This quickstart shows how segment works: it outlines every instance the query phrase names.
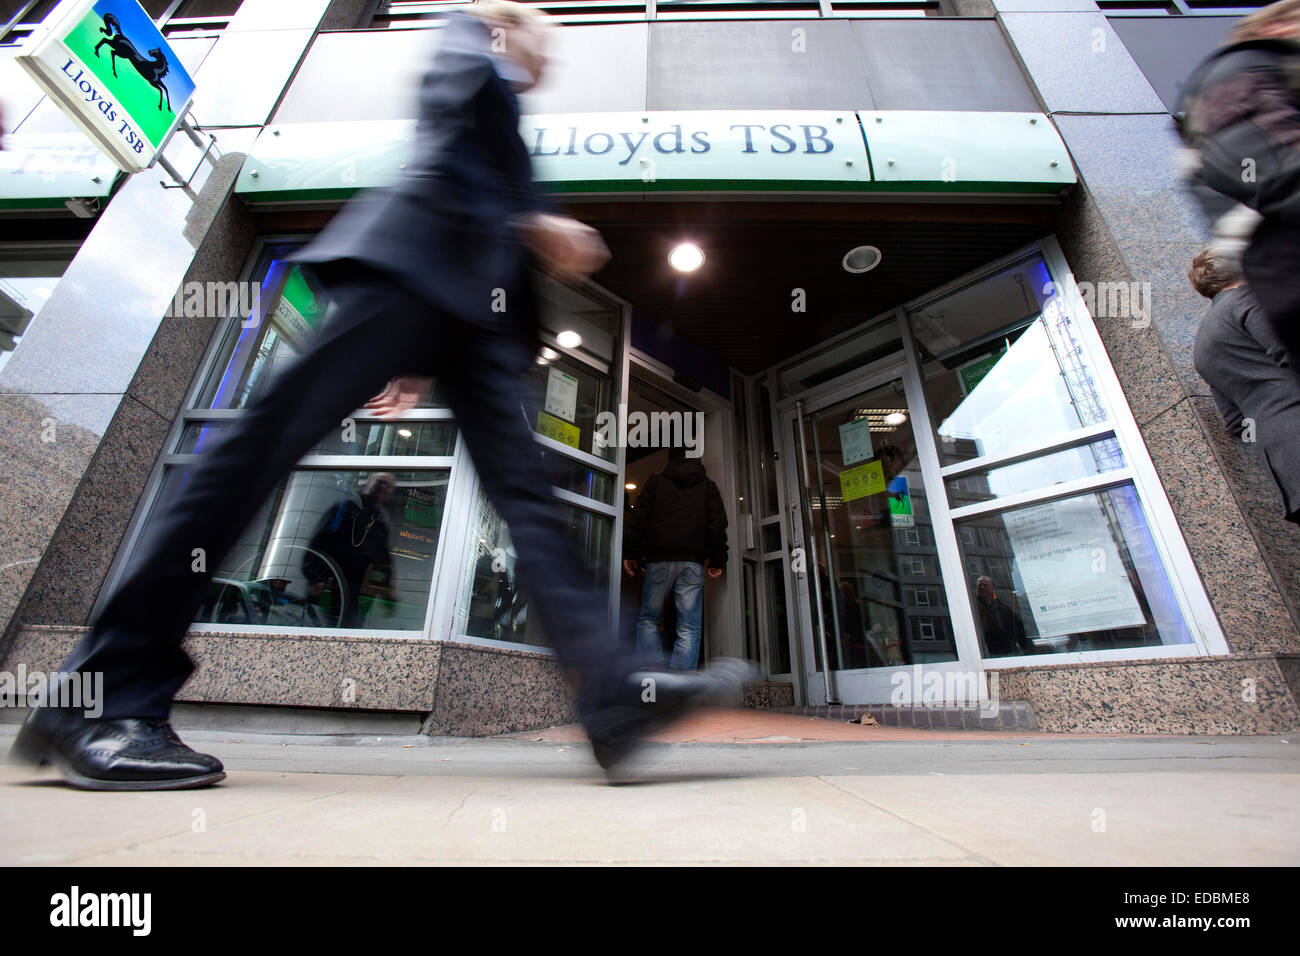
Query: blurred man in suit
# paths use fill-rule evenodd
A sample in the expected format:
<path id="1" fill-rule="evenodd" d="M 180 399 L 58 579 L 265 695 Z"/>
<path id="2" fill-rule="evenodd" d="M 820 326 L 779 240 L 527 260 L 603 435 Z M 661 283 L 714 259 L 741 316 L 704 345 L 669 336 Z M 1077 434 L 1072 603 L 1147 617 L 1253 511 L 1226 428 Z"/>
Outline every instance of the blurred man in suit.
<path id="1" fill-rule="evenodd" d="M 449 16 L 433 64 L 422 82 L 414 157 L 398 186 L 350 203 L 296 259 L 314 269 L 334 304 L 308 351 L 282 373 L 191 472 L 183 490 L 152 517 L 117 588 L 89 634 L 60 669 L 65 674 L 103 674 L 104 702 L 97 720 L 68 707 L 38 706 L 29 715 L 12 749 L 18 760 L 54 763 L 72 784 L 89 789 L 136 790 L 204 786 L 225 777 L 220 761 L 184 746 L 168 723 L 171 701 L 194 667 L 181 644 L 211 575 L 194 564 L 197 552 L 214 568 L 281 477 L 323 436 L 362 403 L 380 417 L 394 417 L 424 398 L 435 376 L 485 489 L 509 527 L 519 555 L 518 569 L 564 669 L 578 686 L 578 708 L 599 762 L 609 771 L 621 763 L 648 732 L 699 702 L 737 693 L 747 666 L 731 661 L 701 674 L 635 672 L 633 660 L 611 635 L 604 599 L 589 588 L 552 495 L 523 407 L 522 375 L 535 361 L 538 321 L 530 267 L 535 262 L 561 280 L 578 282 L 604 264 L 609 254 L 594 229 L 554 213 L 532 182 L 529 154 L 519 135 L 518 92 L 535 85 L 544 70 L 549 25 L 534 8 L 504 0 L 481 0 L 468 12 Z"/>

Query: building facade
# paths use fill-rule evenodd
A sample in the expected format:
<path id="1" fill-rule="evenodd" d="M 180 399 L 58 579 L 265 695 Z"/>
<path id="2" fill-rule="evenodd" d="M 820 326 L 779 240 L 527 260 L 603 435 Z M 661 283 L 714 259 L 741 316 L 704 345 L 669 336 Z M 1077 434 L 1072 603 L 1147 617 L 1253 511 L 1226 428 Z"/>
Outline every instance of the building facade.
<path id="1" fill-rule="evenodd" d="M 765 674 L 750 696 L 757 707 L 861 708 L 922 725 L 982 712 L 1032 713 L 1039 729 L 1087 732 L 1260 733 L 1300 724 L 1300 539 L 1247 444 L 1228 434 L 1190 360 L 1202 304 L 1184 276 L 1205 228 L 1177 184 L 1174 118 L 1181 81 L 1248 7 L 1079 0 L 572 2 L 540 5 L 562 21 L 550 77 L 522 99 L 522 134 L 543 187 L 607 238 L 613 261 L 581 290 L 540 278 L 546 314 L 530 419 L 592 579 L 610 595 L 610 640 L 623 639 L 639 586 L 621 575 L 624 512 L 674 442 L 698 451 L 728 504 L 730 564 L 706 593 L 705 656 L 748 656 Z M 195 80 L 194 137 L 173 136 L 164 154 L 186 182 L 156 167 L 122 177 L 12 62 L 55 5 L 13 2 L 0 8 L 0 95 L 8 133 L 0 160 L 0 488 L 0 668 L 52 669 L 84 631 L 157 502 L 313 331 L 327 309 L 311 277 L 286 261 L 354 193 L 400 174 L 415 112 L 414 89 L 451 4 L 341 0 L 144 2 Z M 428 400 L 396 423 L 349 417 L 282 482 L 220 566 L 185 647 L 199 665 L 181 700 L 417 715 L 429 733 L 491 734 L 568 720 L 572 703 L 515 570 L 509 532 L 486 499 L 435 386 Z M 686 242 L 704 252 L 699 270 L 675 272 L 668 254 Z"/>

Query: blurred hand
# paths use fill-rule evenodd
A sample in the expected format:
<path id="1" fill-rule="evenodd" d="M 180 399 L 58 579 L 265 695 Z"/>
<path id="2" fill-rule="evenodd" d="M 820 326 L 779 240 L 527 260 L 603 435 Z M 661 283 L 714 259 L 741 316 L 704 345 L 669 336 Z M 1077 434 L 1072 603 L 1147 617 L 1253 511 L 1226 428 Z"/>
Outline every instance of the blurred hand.
<path id="1" fill-rule="evenodd" d="M 723 568 L 709 568 L 707 572 L 709 578 L 716 580 L 723 576 Z"/>
<path id="2" fill-rule="evenodd" d="M 367 402 L 363 407 L 374 412 L 377 419 L 392 419 L 398 417 L 401 413 L 414 407 L 426 397 L 433 381 L 431 377 L 407 376 L 400 376 L 392 379 L 384 390 Z"/>
<path id="3" fill-rule="evenodd" d="M 625 559 L 623 561 L 623 568 L 628 577 L 635 577 L 638 570 L 638 565 L 636 561 Z"/>
<path id="4" fill-rule="evenodd" d="M 531 213 L 521 221 L 521 228 L 525 241 L 538 258 L 546 271 L 561 282 L 578 283 L 601 268 L 610 258 L 609 250 L 596 230 L 572 218 L 543 213 Z"/>

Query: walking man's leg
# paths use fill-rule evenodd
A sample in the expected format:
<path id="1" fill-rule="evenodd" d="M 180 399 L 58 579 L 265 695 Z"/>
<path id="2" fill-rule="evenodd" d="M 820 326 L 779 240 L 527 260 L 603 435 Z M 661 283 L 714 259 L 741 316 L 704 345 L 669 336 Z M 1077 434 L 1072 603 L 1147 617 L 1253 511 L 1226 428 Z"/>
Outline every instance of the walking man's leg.
<path id="1" fill-rule="evenodd" d="M 674 595 L 677 618 L 676 638 L 670 666 L 676 670 L 696 670 L 701 646 L 704 568 L 699 562 L 682 562 L 674 586 Z"/>
<path id="2" fill-rule="evenodd" d="M 202 766 L 221 768 L 213 757 L 197 764 L 165 725 L 172 700 L 194 667 L 180 645 L 215 569 L 275 485 L 326 432 L 383 387 L 393 374 L 411 370 L 411 361 L 431 361 L 431 331 L 426 310 L 412 297 L 386 287 L 378 276 L 340 287 L 335 293 L 336 307 L 306 353 L 289 366 L 184 477 L 182 486 L 153 513 L 130 558 L 126 572 L 86 638 L 76 647 L 60 671 L 94 679 L 102 674 L 103 708 L 95 721 L 80 713 L 37 707 L 13 746 L 17 757 L 35 761 L 54 760 L 72 781 L 81 785 L 136 789 L 129 784 L 166 784 L 176 777 L 203 777 Z M 106 722 L 133 721 L 117 736 L 152 735 L 154 759 L 131 754 L 129 747 L 96 761 L 86 757 L 85 735 L 104 731 Z"/>
<path id="3" fill-rule="evenodd" d="M 439 386 L 453 410 L 484 489 L 509 527 L 518 555 L 518 571 L 522 586 L 527 587 L 561 666 L 578 685 L 578 709 L 598 760 L 608 771 L 621 763 L 650 732 L 707 699 L 737 698 L 744 680 L 751 679 L 751 666 L 739 661 L 719 662 L 705 674 L 678 674 L 671 671 L 638 669 L 636 659 L 616 638 L 605 596 L 592 587 L 569 540 L 567 525 L 552 494 L 529 420 L 525 417 L 521 374 L 534 360 L 529 347 L 520 340 L 452 322 L 459 330 L 445 338 L 447 349 L 438 365 Z"/>

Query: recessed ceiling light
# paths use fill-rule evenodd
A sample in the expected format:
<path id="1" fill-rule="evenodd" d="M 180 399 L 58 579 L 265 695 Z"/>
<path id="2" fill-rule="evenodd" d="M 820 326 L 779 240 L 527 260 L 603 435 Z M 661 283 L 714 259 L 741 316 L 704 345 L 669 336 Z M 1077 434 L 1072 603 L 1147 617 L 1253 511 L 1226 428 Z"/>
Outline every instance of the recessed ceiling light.
<path id="1" fill-rule="evenodd" d="M 633 482 L 629 482 L 625 484 L 625 490 L 631 491 L 636 489 L 637 485 Z"/>
<path id="2" fill-rule="evenodd" d="M 555 350 L 545 346 L 540 349 L 540 355 L 548 361 L 552 361 L 560 357 L 560 353 L 556 352 Z"/>
<path id="3" fill-rule="evenodd" d="M 412 431 L 409 429 L 403 428 L 398 430 L 397 434 L 403 438 L 408 438 L 412 437 Z"/>
<path id="4" fill-rule="evenodd" d="M 882 259 L 882 253 L 877 247 L 870 245 L 861 245 L 852 249 L 843 256 L 842 267 L 851 274 L 858 274 L 870 271 L 878 266 Z"/>
<path id="5" fill-rule="evenodd" d="M 907 417 L 906 413 L 900 412 L 892 412 L 884 416 L 883 420 L 886 425 L 895 426 L 901 425 L 907 421 Z"/>
<path id="6" fill-rule="evenodd" d="M 556 340 L 559 345 L 564 348 L 576 348 L 581 345 L 582 341 L 581 335 L 575 331 L 571 330 L 565 330 L 558 333 Z"/>
<path id="7" fill-rule="evenodd" d="M 692 243 L 682 243 L 673 248 L 669 256 L 669 263 L 676 270 L 680 272 L 693 272 L 700 268 L 704 260 L 704 254 L 698 246 Z"/>

